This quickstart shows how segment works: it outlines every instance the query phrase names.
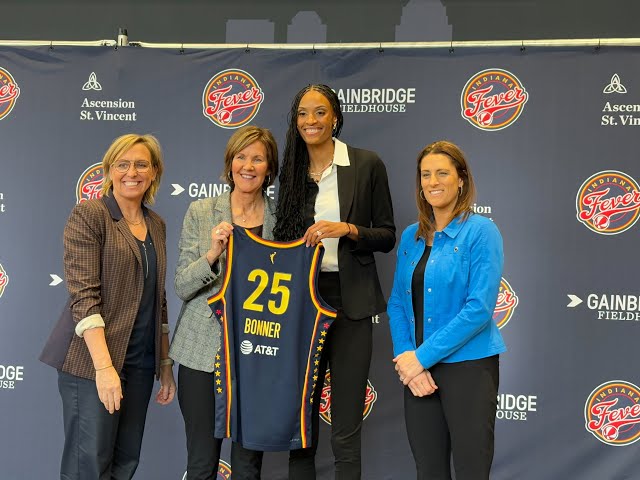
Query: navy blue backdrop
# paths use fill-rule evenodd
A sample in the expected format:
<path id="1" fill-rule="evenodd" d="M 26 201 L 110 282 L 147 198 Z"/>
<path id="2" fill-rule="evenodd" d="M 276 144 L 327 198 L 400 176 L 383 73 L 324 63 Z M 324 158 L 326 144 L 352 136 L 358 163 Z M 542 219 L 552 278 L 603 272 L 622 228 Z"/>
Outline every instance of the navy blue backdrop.
<path id="1" fill-rule="evenodd" d="M 640 436 L 640 381 L 635 360 L 640 303 L 636 278 L 640 201 L 637 141 L 640 123 L 640 52 L 636 47 L 564 49 L 393 49 L 279 50 L 275 49 L 187 50 L 93 47 L 0 48 L 0 412 L 0 479 L 56 478 L 63 435 L 55 372 L 36 361 L 39 351 L 67 296 L 61 266 L 63 226 L 74 203 L 95 194 L 102 175 L 96 165 L 113 138 L 127 132 L 153 133 L 161 140 L 166 156 L 166 170 L 155 209 L 167 220 L 169 279 L 173 277 L 182 218 L 191 200 L 220 193 L 223 149 L 234 128 L 249 122 L 272 129 L 282 148 L 291 98 L 306 83 L 328 83 L 341 95 L 346 123 L 341 137 L 350 144 L 377 151 L 387 166 L 399 231 L 414 221 L 415 156 L 424 145 L 438 139 L 451 139 L 466 151 L 479 188 L 475 210 L 495 220 L 504 235 L 506 260 L 500 297 L 494 313 L 510 350 L 502 356 L 496 450 L 492 479 L 637 479 L 637 441 Z M 403 422 L 401 389 L 395 376 L 386 314 L 374 317 L 374 351 L 364 431 L 364 479 L 412 479 L 414 469 Z M 184 428 L 176 403 L 167 408 L 151 406 L 138 478 L 182 479 L 185 466 Z M 327 422 L 331 418 L 325 411 L 318 464 L 321 479 L 332 478 Z M 285 479 L 286 454 L 267 455 L 264 478 Z M 395 253 L 376 257 L 386 294 L 391 286 Z M 180 305 L 169 281 L 169 314 L 172 328 Z"/>

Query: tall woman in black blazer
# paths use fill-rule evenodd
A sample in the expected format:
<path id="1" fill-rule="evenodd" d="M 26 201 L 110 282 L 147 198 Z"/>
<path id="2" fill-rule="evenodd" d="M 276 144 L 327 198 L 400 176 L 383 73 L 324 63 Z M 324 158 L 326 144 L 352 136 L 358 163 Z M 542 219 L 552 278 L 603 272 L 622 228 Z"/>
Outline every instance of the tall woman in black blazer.
<path id="1" fill-rule="evenodd" d="M 319 407 L 323 376 L 328 363 L 331 375 L 331 396 L 332 446 L 335 459 L 336 479 L 359 479 L 361 475 L 361 431 L 365 394 L 372 350 L 372 316 L 385 310 L 385 303 L 375 265 L 374 251 L 389 252 L 395 245 L 395 230 L 392 207 L 385 166 L 375 152 L 350 147 L 337 139 L 343 124 L 339 99 L 333 90 L 325 85 L 310 85 L 298 92 L 292 104 L 281 173 L 276 225 L 274 235 L 277 240 L 287 241 L 304 237 L 310 246 L 322 241 L 325 247 L 319 282 L 320 295 L 339 312 L 329 333 L 321 359 L 314 408 Z M 290 453 L 289 479 L 315 479 L 314 457 L 317 444 L 318 414 L 314 418 L 314 447 Z"/>

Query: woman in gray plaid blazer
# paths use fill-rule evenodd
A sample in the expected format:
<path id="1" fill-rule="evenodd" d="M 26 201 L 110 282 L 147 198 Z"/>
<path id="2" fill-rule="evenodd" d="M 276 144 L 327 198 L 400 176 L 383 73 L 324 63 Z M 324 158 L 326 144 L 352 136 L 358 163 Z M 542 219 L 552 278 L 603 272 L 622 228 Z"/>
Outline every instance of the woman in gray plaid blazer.
<path id="1" fill-rule="evenodd" d="M 275 224 L 275 204 L 266 194 L 266 189 L 272 184 L 278 173 L 278 156 L 277 145 L 270 131 L 256 126 L 246 126 L 236 131 L 228 141 L 225 152 L 222 178 L 231 186 L 230 190 L 217 197 L 198 200 L 190 204 L 184 219 L 179 245 L 179 257 L 175 279 L 176 292 L 183 302 L 169 352 L 170 357 L 179 363 L 178 382 L 178 398 L 185 425 L 188 455 L 187 480 L 212 480 L 216 478 L 222 440 L 214 438 L 215 407 L 214 402 L 214 367 L 215 355 L 220 346 L 220 328 L 207 303 L 207 298 L 219 290 L 226 262 L 226 245 L 235 225 L 249 229 L 266 239 L 273 239 L 272 231 Z M 261 457 L 233 443 L 232 458 L 248 458 L 252 461 L 260 461 Z M 234 479 L 241 479 L 240 472 L 234 472 Z"/>

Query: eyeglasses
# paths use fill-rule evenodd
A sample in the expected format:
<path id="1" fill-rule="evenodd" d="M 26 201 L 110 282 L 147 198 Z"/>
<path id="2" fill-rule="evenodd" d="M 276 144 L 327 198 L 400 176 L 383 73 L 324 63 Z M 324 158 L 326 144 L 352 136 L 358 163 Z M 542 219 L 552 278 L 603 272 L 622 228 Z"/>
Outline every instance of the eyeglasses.
<path id="1" fill-rule="evenodd" d="M 116 162 L 114 166 L 115 170 L 120 173 L 124 173 L 128 172 L 133 162 L 134 169 L 138 172 L 142 173 L 146 173 L 151 167 L 151 163 L 144 161 L 134 161 L 134 162 L 126 160 Z"/>

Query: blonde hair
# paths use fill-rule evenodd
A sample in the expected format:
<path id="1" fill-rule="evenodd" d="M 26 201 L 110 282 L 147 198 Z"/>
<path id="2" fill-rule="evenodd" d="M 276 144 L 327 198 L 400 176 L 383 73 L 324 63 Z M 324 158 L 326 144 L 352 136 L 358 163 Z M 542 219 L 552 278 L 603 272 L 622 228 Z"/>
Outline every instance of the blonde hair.
<path id="1" fill-rule="evenodd" d="M 101 192 L 102 195 L 108 195 L 112 187 L 112 181 L 110 177 L 110 168 L 123 154 L 137 144 L 141 144 L 145 146 L 150 153 L 152 167 L 155 171 L 155 177 L 151 184 L 145 193 L 142 202 L 151 205 L 153 204 L 159 187 L 164 168 L 163 163 L 163 156 L 161 147 L 158 141 L 153 135 L 125 134 L 115 139 L 111 144 L 104 155 L 102 162 L 103 174 L 103 180 Z"/>
<path id="2" fill-rule="evenodd" d="M 433 235 L 435 231 L 435 223 L 433 209 L 422 194 L 421 177 L 420 167 L 422 159 L 429 154 L 443 154 L 449 157 L 463 183 L 452 214 L 452 219 L 457 217 L 462 214 L 462 221 L 466 220 L 472 211 L 471 207 L 475 199 L 476 191 L 475 184 L 465 156 L 461 149 L 456 145 L 451 142 L 440 140 L 432 143 L 423 148 L 417 157 L 416 180 L 416 200 L 418 211 L 418 228 L 416 236 L 426 239 L 430 239 Z"/>

